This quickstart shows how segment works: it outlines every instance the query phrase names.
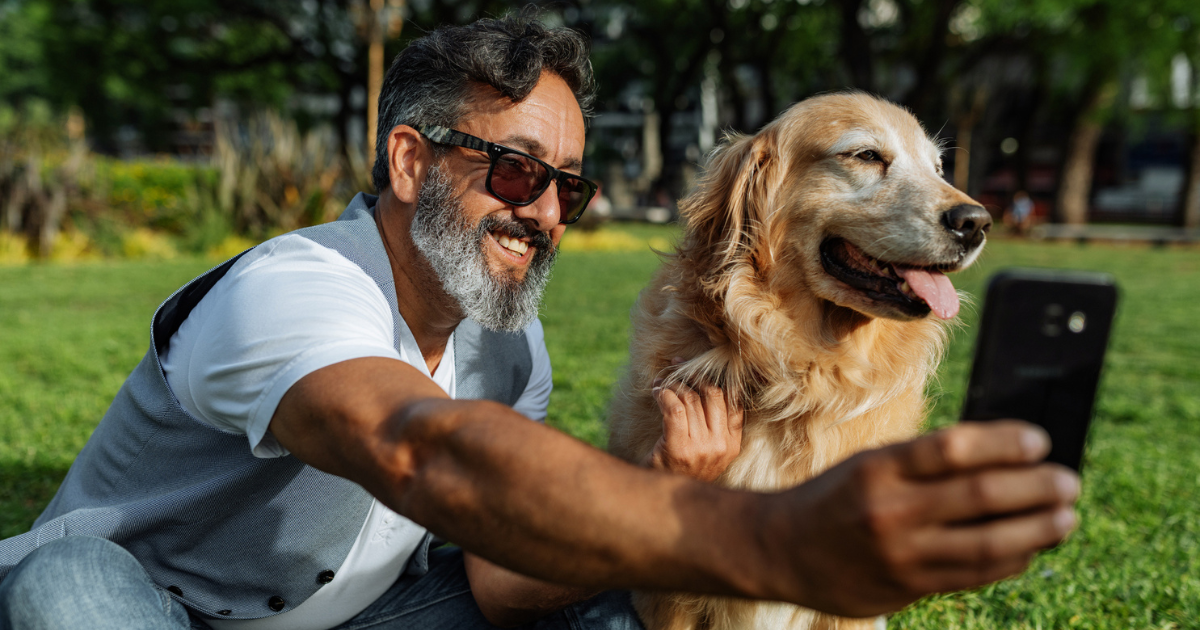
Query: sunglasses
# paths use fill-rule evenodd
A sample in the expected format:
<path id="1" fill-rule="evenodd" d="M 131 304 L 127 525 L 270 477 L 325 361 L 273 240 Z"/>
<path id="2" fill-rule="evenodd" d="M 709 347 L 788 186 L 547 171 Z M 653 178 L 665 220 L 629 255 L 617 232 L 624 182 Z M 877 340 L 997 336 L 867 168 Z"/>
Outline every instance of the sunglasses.
<path id="1" fill-rule="evenodd" d="M 567 224 L 573 223 L 579 219 L 597 190 L 597 184 L 583 177 L 561 171 L 541 160 L 521 151 L 486 141 L 480 138 L 441 126 L 417 124 L 413 127 L 431 141 L 437 144 L 461 147 L 481 151 L 489 156 L 490 164 L 486 180 L 486 190 L 500 200 L 515 206 L 526 206 L 535 202 L 547 189 L 551 181 L 557 182 L 560 211 L 560 223 Z"/>

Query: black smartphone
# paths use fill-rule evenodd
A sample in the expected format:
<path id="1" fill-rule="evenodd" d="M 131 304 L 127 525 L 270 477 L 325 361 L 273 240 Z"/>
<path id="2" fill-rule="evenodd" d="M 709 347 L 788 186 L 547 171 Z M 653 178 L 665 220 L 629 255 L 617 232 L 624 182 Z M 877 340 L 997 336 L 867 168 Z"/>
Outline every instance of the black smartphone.
<path id="1" fill-rule="evenodd" d="M 1013 269 L 999 272 L 989 281 L 962 418 L 972 420 L 1015 418 L 1038 424 L 1048 432 L 1053 446 L 1047 459 L 1079 471 L 1118 295 L 1117 287 L 1111 276 L 1099 273 L 1061 270 Z"/>

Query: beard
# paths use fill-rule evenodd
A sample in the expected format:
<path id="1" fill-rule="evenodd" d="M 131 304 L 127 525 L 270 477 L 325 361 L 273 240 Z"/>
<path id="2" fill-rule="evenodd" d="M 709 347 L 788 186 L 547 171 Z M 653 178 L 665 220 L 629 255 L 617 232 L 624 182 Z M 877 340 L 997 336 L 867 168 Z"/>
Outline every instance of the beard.
<path id="1" fill-rule="evenodd" d="M 528 326 L 537 315 L 543 291 L 550 277 L 557 251 L 547 233 L 532 229 L 523 222 L 489 215 L 473 226 L 468 223 L 461 198 L 454 196 L 450 178 L 435 164 L 418 193 L 415 215 L 410 226 L 410 235 L 416 247 L 437 276 L 445 293 L 455 300 L 463 315 L 490 330 L 502 332 L 517 332 Z M 485 254 L 486 241 L 492 233 L 501 233 L 513 238 L 530 238 L 535 251 L 523 279 L 505 273 L 493 274 Z"/>

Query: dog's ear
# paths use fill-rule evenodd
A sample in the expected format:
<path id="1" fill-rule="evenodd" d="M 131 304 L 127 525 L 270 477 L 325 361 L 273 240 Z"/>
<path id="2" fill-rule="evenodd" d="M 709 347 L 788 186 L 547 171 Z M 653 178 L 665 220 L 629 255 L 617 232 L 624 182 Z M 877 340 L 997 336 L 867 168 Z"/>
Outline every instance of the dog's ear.
<path id="1" fill-rule="evenodd" d="M 727 136 L 722 146 L 714 152 L 704 175 L 694 192 L 681 202 L 681 214 L 686 220 L 686 233 L 681 254 L 689 257 L 711 272 L 725 270 L 752 255 L 759 244 L 773 205 L 774 191 L 779 189 L 777 179 L 781 171 L 775 131 L 772 125 L 754 136 L 734 135 Z"/>

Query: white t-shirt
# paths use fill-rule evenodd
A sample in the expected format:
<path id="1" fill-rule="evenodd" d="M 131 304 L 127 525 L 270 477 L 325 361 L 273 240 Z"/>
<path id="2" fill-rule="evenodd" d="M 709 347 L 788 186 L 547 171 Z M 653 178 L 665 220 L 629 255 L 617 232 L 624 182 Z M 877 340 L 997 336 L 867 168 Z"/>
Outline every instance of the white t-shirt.
<path id="1" fill-rule="evenodd" d="M 248 447 L 257 458 L 289 455 L 270 433 L 269 424 L 280 399 L 300 378 L 320 368 L 353 358 L 386 357 L 406 362 L 434 380 L 452 399 L 455 395 L 453 336 L 435 373 L 430 375 L 412 333 L 400 319 L 400 353 L 394 346 L 393 320 L 388 302 L 376 284 L 362 269 L 335 251 L 291 233 L 272 240 L 245 254 L 196 306 L 169 341 L 160 358 L 168 384 L 184 410 L 201 421 L 218 428 L 248 436 Z M 293 610 L 260 620 L 210 620 L 214 628 L 322 630 L 344 623 L 375 601 L 397 579 L 426 530 L 375 500 L 348 556 L 331 581 Z M 536 320 L 525 330 L 533 362 L 528 386 L 513 408 L 534 420 L 544 420 L 552 384 L 550 364 L 540 323 Z"/>

